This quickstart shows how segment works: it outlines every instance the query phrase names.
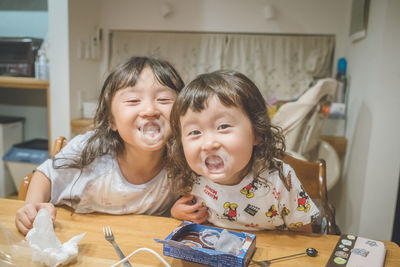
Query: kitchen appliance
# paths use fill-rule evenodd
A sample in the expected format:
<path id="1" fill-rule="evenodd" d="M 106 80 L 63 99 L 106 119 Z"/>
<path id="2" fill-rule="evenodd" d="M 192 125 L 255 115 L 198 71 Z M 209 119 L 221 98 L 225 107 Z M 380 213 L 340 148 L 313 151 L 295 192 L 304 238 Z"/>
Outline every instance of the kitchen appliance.
<path id="1" fill-rule="evenodd" d="M 34 66 L 35 58 L 40 47 L 44 39 L 37 38 L 25 37 L 0 37 L 0 75 L 3 76 L 31 77 L 35 76 Z"/>

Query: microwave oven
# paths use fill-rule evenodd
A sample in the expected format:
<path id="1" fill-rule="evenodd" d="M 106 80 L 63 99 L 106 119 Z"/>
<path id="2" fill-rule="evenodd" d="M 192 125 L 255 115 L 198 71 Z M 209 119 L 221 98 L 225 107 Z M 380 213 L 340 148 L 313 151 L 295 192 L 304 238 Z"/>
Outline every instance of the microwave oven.
<path id="1" fill-rule="evenodd" d="M 23 37 L 0 37 L 0 75 L 2 76 L 35 77 L 34 65 L 35 59 L 38 51 L 44 39 L 37 38 Z"/>

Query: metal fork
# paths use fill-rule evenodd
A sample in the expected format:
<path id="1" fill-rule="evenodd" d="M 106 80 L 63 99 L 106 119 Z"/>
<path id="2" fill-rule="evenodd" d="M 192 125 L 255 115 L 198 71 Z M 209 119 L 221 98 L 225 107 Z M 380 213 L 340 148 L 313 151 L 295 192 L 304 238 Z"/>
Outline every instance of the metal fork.
<path id="1" fill-rule="evenodd" d="M 103 231 L 104 233 L 105 239 L 111 243 L 114 247 L 121 260 L 125 258 L 124 254 L 122 252 L 118 246 L 115 241 L 114 236 L 111 230 L 110 226 L 105 226 L 107 227 L 103 227 Z M 132 267 L 130 263 L 127 261 L 126 260 L 123 264 L 128 267 Z"/>

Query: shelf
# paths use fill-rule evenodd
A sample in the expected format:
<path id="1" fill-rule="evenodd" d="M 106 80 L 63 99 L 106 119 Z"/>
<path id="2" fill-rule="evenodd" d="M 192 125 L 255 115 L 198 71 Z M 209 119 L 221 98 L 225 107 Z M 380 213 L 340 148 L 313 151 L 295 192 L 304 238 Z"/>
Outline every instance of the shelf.
<path id="1" fill-rule="evenodd" d="M 16 77 L 4 76 L 0 76 L 0 88 L 5 88 L 28 89 L 37 89 L 44 90 L 46 93 L 46 99 L 47 107 L 48 115 L 47 113 L 48 119 L 48 133 L 49 153 L 51 150 L 52 145 L 51 138 L 50 112 L 49 91 L 50 85 L 48 80 L 40 80 L 33 78 L 29 77 Z"/>
<path id="2" fill-rule="evenodd" d="M 33 89 L 39 89 L 48 90 L 49 88 L 49 81 L 47 80 L 39 80 L 34 78 L 20 77 L 16 77 L 0 76 L 0 87 L 9 88 Z"/>

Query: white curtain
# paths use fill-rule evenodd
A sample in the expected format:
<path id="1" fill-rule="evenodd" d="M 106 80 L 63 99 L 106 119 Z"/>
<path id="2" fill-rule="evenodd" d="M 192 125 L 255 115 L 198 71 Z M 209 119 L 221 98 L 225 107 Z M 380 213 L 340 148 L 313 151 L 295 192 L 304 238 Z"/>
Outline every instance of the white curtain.
<path id="1" fill-rule="evenodd" d="M 217 34 L 187 33 L 144 32 L 126 32 L 116 31 L 112 33 L 110 63 L 110 68 L 132 56 L 152 56 L 168 60 L 178 71 L 185 83 L 187 83 L 199 74 L 216 70 L 221 69 L 222 65 L 222 53 L 225 41 L 225 36 Z"/>
<path id="2" fill-rule="evenodd" d="M 158 32 L 112 31 L 111 43 L 110 68 L 132 56 L 146 55 L 160 57 L 171 62 L 179 72 L 186 83 L 199 74 L 220 69 L 232 69 L 242 72 L 255 82 L 263 94 L 265 98 L 275 98 L 281 100 L 288 100 L 299 97 L 309 86 L 314 78 L 331 77 L 331 71 L 335 38 L 331 36 L 266 35 L 262 34 L 237 34 L 215 33 Z"/>
<path id="3" fill-rule="evenodd" d="M 334 44 L 334 38 L 329 36 L 292 36 L 270 35 L 248 35 L 235 34 L 227 36 L 228 42 L 224 50 L 223 63 L 223 68 L 229 68 L 241 71 L 254 81 L 265 97 L 275 97 L 280 100 L 287 100 L 298 97 L 307 89 L 314 78 L 329 77 L 331 73 L 332 59 Z"/>

